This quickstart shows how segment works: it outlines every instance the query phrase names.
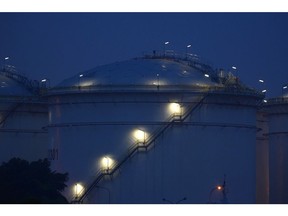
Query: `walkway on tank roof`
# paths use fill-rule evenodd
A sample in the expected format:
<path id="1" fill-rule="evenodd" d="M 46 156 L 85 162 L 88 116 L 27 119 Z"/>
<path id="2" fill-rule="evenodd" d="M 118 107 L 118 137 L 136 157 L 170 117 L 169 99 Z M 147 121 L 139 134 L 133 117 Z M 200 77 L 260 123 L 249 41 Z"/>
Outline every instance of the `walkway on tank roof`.
<path id="1" fill-rule="evenodd" d="M 208 61 L 201 58 L 198 55 L 186 52 L 187 53 L 179 53 L 175 52 L 172 50 L 163 51 L 159 51 L 153 50 L 152 54 L 150 53 L 144 53 L 144 58 L 149 59 L 163 59 L 172 60 L 177 62 L 186 63 L 186 64 L 199 70 L 206 74 L 211 74 L 215 73 L 215 71 L 212 67 L 210 62 L 209 64 Z"/>

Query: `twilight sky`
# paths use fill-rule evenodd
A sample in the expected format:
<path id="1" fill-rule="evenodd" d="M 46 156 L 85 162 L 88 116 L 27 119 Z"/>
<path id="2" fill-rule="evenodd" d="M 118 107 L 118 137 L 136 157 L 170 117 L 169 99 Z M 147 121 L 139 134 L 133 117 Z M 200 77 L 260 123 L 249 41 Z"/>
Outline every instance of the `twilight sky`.
<path id="1" fill-rule="evenodd" d="M 96 66 L 141 56 L 143 52 L 149 52 L 153 50 L 163 50 L 165 40 L 170 42 L 167 48 L 180 52 L 185 52 L 186 45 L 191 44 L 190 51 L 208 60 L 216 68 L 223 68 L 231 71 L 231 66 L 236 66 L 238 75 L 243 82 L 252 87 L 262 89 L 267 88 L 267 97 L 273 97 L 281 94 L 283 85 L 288 83 L 288 69 L 285 65 L 288 61 L 288 13 L 185 13 L 180 13 L 0 13 L 0 64 L 3 65 L 5 56 L 10 56 L 8 63 L 17 67 L 19 73 L 23 73 L 32 79 L 38 79 L 49 78 L 52 86 L 75 74 L 92 68 Z M 258 79 L 264 79 L 264 84 L 259 83 Z"/>

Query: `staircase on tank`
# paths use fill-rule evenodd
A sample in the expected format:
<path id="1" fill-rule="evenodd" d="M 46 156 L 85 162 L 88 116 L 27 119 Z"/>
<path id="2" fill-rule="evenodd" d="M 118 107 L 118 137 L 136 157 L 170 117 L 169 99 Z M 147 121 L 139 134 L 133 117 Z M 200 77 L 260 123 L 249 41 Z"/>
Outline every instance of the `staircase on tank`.
<path id="1" fill-rule="evenodd" d="M 83 192 L 80 192 L 81 195 L 74 197 L 74 199 L 70 202 L 72 203 L 77 204 L 83 203 L 83 201 L 88 195 L 97 185 L 105 176 L 111 176 L 130 158 L 136 153 L 139 151 L 137 150 L 143 150 L 147 151 L 155 142 L 167 129 L 173 125 L 183 123 L 192 113 L 195 110 L 200 106 L 208 95 L 208 93 L 205 94 L 200 96 L 199 95 L 198 101 L 197 99 L 196 103 L 192 103 L 185 112 L 184 114 L 172 114 L 166 121 L 167 123 L 157 129 L 143 142 L 137 142 L 129 148 L 125 155 L 119 160 L 120 161 L 108 169 L 101 169 L 96 173 L 95 178 L 89 185 L 87 188 L 83 188 Z"/>

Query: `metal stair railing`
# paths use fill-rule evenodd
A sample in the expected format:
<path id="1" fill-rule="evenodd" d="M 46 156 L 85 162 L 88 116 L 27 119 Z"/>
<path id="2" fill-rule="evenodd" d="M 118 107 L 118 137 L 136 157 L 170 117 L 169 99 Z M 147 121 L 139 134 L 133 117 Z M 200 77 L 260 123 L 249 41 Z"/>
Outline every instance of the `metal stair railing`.
<path id="1" fill-rule="evenodd" d="M 71 203 L 82 203 L 85 198 L 102 179 L 105 176 L 110 175 L 110 176 L 114 174 L 130 157 L 140 149 L 145 147 L 146 151 L 150 145 L 151 146 L 158 138 L 162 134 L 171 126 L 175 123 L 180 123 L 184 122 L 187 117 L 196 109 L 201 105 L 207 96 L 208 94 L 203 95 L 205 96 L 200 96 L 200 100 L 197 101 L 196 104 L 194 103 L 189 107 L 183 115 L 179 114 L 173 114 L 169 117 L 164 125 L 160 127 L 156 130 L 149 136 L 147 140 L 144 140 L 144 142 L 137 142 L 129 148 L 126 154 L 121 157 L 120 162 L 113 165 L 108 169 L 101 169 L 96 173 L 96 177 L 92 183 L 91 183 L 87 189 L 83 188 L 83 190 L 78 194 L 82 194 L 81 195 L 74 197 L 74 198 Z"/>
<path id="2" fill-rule="evenodd" d="M 16 72 L 16 70 L 11 67 L 12 68 L 3 68 L 0 72 L 2 74 L 7 77 L 16 81 L 17 82 L 22 84 L 31 91 L 34 92 L 38 92 L 39 88 L 39 81 L 35 80 L 29 80 L 27 77 Z"/>
<path id="3" fill-rule="evenodd" d="M 11 114 L 20 106 L 24 103 L 24 100 L 22 101 L 18 103 L 17 103 L 8 110 L 3 118 L 2 120 L 1 118 L 0 125 L 0 126 L 3 125 L 10 115 Z"/>
<path id="4" fill-rule="evenodd" d="M 200 96 L 200 98 L 197 102 L 196 104 L 192 104 L 186 111 L 183 115 L 183 118 L 181 118 L 181 122 L 184 122 L 188 116 L 190 116 L 193 111 L 197 109 L 200 105 L 202 105 L 203 102 L 208 95 L 210 93 L 206 93 L 204 96 Z"/>

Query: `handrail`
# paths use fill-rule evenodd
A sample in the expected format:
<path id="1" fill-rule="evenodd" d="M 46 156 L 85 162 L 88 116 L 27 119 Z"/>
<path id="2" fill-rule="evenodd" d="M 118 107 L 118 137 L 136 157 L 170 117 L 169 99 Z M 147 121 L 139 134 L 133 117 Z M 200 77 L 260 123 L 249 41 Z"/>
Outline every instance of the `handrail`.
<path id="1" fill-rule="evenodd" d="M 149 59 L 167 59 L 177 61 L 183 61 L 187 62 L 189 66 L 195 67 L 206 72 L 214 72 L 211 62 L 210 62 L 202 57 L 198 56 L 198 55 L 186 52 L 187 53 L 178 53 L 172 50 L 160 51 L 156 51 L 156 50 L 152 53 L 142 53 L 144 54 L 144 58 Z"/>
<path id="2" fill-rule="evenodd" d="M 182 117 L 182 122 L 184 122 L 188 116 L 190 116 L 191 113 L 198 107 L 199 107 L 208 95 L 208 93 L 206 94 L 202 97 L 200 99 L 196 104 L 195 106 L 191 106 L 189 110 L 188 108 L 187 111 L 185 113 L 183 119 Z"/>
<path id="3" fill-rule="evenodd" d="M 81 195 L 74 198 L 71 203 L 82 203 L 84 199 L 97 184 L 101 181 L 104 176 L 109 175 L 113 175 L 136 151 L 141 148 L 145 148 L 147 150 L 149 146 L 153 144 L 161 134 L 163 134 L 166 130 L 167 129 L 175 123 L 177 122 L 181 123 L 184 122 L 187 117 L 196 109 L 202 104 L 204 100 L 208 95 L 208 93 L 203 96 L 201 96 L 199 102 L 198 100 L 196 104 L 194 103 L 192 104 L 183 115 L 179 114 L 172 114 L 167 120 L 167 124 L 164 125 L 155 130 L 153 134 L 151 134 L 147 140 L 143 142 L 137 142 L 129 148 L 127 153 L 123 156 L 123 160 L 122 158 L 119 163 L 115 163 L 113 166 L 108 169 L 100 169 L 96 174 L 96 178 L 90 185 L 87 189 L 83 188 L 83 189 L 80 193 Z"/>
<path id="4" fill-rule="evenodd" d="M 6 113 L 6 114 L 3 118 L 2 120 L 1 118 L 0 126 L 5 123 L 5 122 L 10 115 L 12 113 L 20 106 L 24 103 L 24 100 L 19 103 L 17 103 L 9 109 Z"/>
<path id="5" fill-rule="evenodd" d="M 97 93 L 102 92 L 100 93 L 110 92 L 125 93 L 132 92 L 130 93 L 141 92 L 159 92 L 163 93 L 174 92 L 190 92 L 202 94 L 208 92 L 211 94 L 232 94 L 253 96 L 264 97 L 264 94 L 257 91 L 257 90 L 245 87 L 239 86 L 225 86 L 220 84 L 217 86 L 206 86 L 184 85 L 161 85 L 158 91 L 157 86 L 153 85 L 100 85 L 82 86 L 79 90 L 79 86 L 69 86 L 55 87 L 51 89 L 47 92 L 47 96 L 56 95 L 62 95 L 76 93 L 74 94 L 83 93 Z"/>
<path id="6" fill-rule="evenodd" d="M 280 97 L 268 99 L 266 103 L 264 102 L 262 102 L 262 105 L 272 105 L 281 104 L 288 103 L 288 97 L 286 97 L 282 96 L 284 97 Z"/>
<path id="7" fill-rule="evenodd" d="M 20 74 L 15 71 L 10 69 L 10 70 L 4 67 L 1 71 L 0 69 L 0 73 L 9 78 L 14 80 L 19 83 L 23 84 L 28 90 L 34 93 L 38 93 L 39 89 L 39 81 L 35 80 L 30 80 L 25 76 Z"/>

